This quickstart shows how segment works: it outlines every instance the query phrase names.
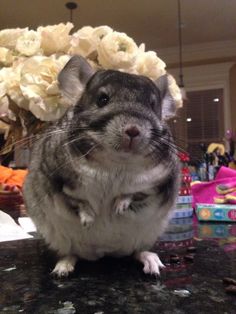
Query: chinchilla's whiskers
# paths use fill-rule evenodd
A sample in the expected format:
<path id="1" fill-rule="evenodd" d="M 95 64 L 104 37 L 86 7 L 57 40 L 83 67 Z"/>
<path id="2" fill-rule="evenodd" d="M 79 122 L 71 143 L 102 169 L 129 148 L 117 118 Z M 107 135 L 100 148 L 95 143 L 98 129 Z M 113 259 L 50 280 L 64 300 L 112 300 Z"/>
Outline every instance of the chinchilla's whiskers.
<path id="1" fill-rule="evenodd" d="M 156 139 L 152 139 L 150 143 L 151 143 L 152 149 L 152 153 L 154 154 L 158 153 L 160 156 L 161 157 L 162 155 L 163 157 L 166 152 L 165 148 L 163 151 L 163 145 L 166 145 L 170 151 L 176 155 L 177 155 L 179 151 L 176 147 L 176 146 L 167 141 L 160 140 Z"/>
<path id="2" fill-rule="evenodd" d="M 157 138 L 151 140 L 154 141 L 158 142 L 158 144 L 162 144 L 163 143 L 168 146 L 168 147 L 173 148 L 179 152 L 186 153 L 187 155 L 187 151 L 182 147 L 181 147 L 175 143 L 170 141 L 170 140 L 164 137 L 161 131 L 160 131 L 153 129 L 151 130 L 152 134 L 157 136 Z"/>
<path id="3" fill-rule="evenodd" d="M 75 143 L 75 142 L 80 140 L 81 139 L 85 137 L 82 135 L 77 137 L 72 136 L 74 137 L 70 140 L 70 137 L 68 137 L 69 140 L 65 143 L 61 146 L 64 146 L 70 145 L 74 143 Z"/>
<path id="4" fill-rule="evenodd" d="M 53 134 L 54 134 L 55 131 L 52 131 L 51 133 L 50 131 L 48 135 L 46 133 L 40 134 L 42 135 L 37 134 L 28 136 L 27 137 L 23 137 L 22 139 L 15 141 L 11 144 L 8 145 L 4 147 L 4 151 L 5 150 L 9 149 L 10 147 L 18 145 L 16 146 L 19 147 L 24 147 L 28 141 L 29 142 L 32 144 L 38 140 L 39 140 L 40 136 L 50 136 Z M 0 154 L 3 151 L 3 150 L 0 150 Z"/>
<path id="5" fill-rule="evenodd" d="M 121 147 L 121 145 L 117 143 L 118 144 L 113 144 L 113 148 L 117 151 L 119 151 Z"/>
<path id="6" fill-rule="evenodd" d="M 115 151 L 119 151 L 120 147 L 120 145 L 118 141 L 117 143 L 112 143 L 111 145 L 111 149 L 112 147 Z"/>
<path id="7" fill-rule="evenodd" d="M 164 143 L 165 141 L 167 145 L 171 146 L 171 145 L 176 148 L 177 152 L 183 153 L 188 155 L 190 153 L 182 147 L 177 144 L 176 141 L 179 142 L 183 142 L 181 143 L 185 144 L 189 143 L 187 141 L 182 139 L 178 137 L 174 138 L 174 143 L 170 143 L 167 139 L 163 139 L 163 137 L 161 133 L 161 131 L 159 131 L 156 129 L 152 129 L 152 134 L 157 135 L 158 138 L 159 136 Z M 192 157 L 192 161 L 195 163 L 202 163 L 202 159 L 196 157 Z"/>
<path id="8" fill-rule="evenodd" d="M 167 151 L 168 150 L 171 153 L 177 156 L 179 152 L 176 147 L 172 144 L 172 145 L 167 141 L 161 141 L 157 139 L 153 140 L 152 138 L 150 141 L 150 151 L 149 155 L 155 160 L 153 161 L 158 161 L 158 162 L 166 158 Z M 163 144 L 167 146 L 167 150 L 166 149 L 163 149 Z"/>
<path id="9" fill-rule="evenodd" d="M 171 133 L 171 135 L 173 139 L 175 144 L 176 144 L 176 140 L 177 142 L 181 142 L 181 144 L 185 144 L 184 145 L 188 143 L 187 140 L 179 137 L 173 136 Z M 151 133 L 160 137 L 164 136 L 163 135 L 161 131 L 157 129 L 153 129 L 152 128 Z"/>
<path id="10" fill-rule="evenodd" d="M 160 139 L 151 139 L 151 143 L 153 144 L 155 149 L 161 150 L 161 148 L 163 144 L 167 146 L 171 151 L 172 152 L 176 154 L 176 155 L 181 152 L 182 153 L 186 153 L 187 155 L 187 152 L 182 148 L 177 145 L 174 145 L 176 144 L 170 142 L 168 139 L 162 138 Z"/>
<path id="11" fill-rule="evenodd" d="M 65 133 L 72 131 L 71 130 L 65 127 L 60 127 L 60 129 L 53 130 L 49 131 L 47 131 L 33 135 L 28 136 L 21 139 L 17 141 L 15 141 L 11 144 L 8 145 L 3 148 L 5 149 L 0 150 L 0 155 L 4 151 L 9 149 L 13 146 L 17 146 L 19 148 L 25 147 L 26 143 L 29 142 L 31 146 L 32 145 L 43 137 L 46 138 L 50 137 L 51 136 L 57 135 Z M 78 130 L 85 131 L 90 129 L 87 127 L 74 127 L 73 130 L 80 131 Z"/>

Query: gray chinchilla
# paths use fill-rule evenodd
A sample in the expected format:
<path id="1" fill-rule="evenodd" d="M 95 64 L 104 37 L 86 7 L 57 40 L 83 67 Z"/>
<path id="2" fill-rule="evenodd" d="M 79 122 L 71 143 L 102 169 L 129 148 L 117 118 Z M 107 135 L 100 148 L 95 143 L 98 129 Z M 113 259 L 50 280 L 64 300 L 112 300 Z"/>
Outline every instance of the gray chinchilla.
<path id="1" fill-rule="evenodd" d="M 166 120 L 174 115 L 176 108 L 175 103 L 168 89 L 168 75 L 164 75 L 154 82 L 146 77 L 110 70 L 100 70 L 95 73 L 85 59 L 75 55 L 69 61 L 59 75 L 59 84 L 63 94 L 75 102 L 63 117 L 43 133 L 33 147 L 29 171 L 24 187 L 24 197 L 27 209 L 38 230 L 52 249 L 56 250 L 60 258 L 53 271 L 57 276 L 66 276 L 74 270 L 77 258 L 95 260 L 107 255 L 114 256 L 123 256 L 132 255 L 143 264 L 145 273 L 159 274 L 160 268 L 164 267 L 157 254 L 148 251 L 153 245 L 166 226 L 178 192 L 179 180 L 179 166 L 176 150 Z"/>

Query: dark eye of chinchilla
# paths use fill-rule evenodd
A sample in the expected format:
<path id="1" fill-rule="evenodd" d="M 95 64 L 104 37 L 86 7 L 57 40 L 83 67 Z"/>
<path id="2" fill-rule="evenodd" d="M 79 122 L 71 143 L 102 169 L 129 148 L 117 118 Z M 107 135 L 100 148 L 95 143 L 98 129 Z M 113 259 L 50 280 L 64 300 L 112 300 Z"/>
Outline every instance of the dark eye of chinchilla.
<path id="1" fill-rule="evenodd" d="M 98 107 L 104 107 L 108 103 L 110 99 L 108 95 L 105 93 L 101 93 L 98 97 L 96 102 Z"/>

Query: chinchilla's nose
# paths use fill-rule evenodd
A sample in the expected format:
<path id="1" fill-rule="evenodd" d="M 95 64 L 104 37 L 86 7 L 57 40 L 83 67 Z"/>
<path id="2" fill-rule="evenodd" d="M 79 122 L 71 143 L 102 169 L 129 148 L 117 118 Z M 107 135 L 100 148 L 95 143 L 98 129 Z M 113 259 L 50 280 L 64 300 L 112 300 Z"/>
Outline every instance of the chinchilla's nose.
<path id="1" fill-rule="evenodd" d="M 140 130 L 135 126 L 130 126 L 125 129 L 125 134 L 129 136 L 130 138 L 134 138 L 140 135 Z"/>

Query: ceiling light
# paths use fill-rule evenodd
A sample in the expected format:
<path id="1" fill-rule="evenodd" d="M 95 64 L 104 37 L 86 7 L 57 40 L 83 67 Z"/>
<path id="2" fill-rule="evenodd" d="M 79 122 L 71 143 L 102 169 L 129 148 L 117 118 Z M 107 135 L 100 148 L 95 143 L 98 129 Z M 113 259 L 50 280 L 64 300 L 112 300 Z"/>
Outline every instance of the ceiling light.
<path id="1" fill-rule="evenodd" d="M 213 101 L 215 102 L 219 102 L 219 98 L 214 98 Z"/>
<path id="2" fill-rule="evenodd" d="M 192 118 L 187 118 L 186 120 L 187 122 L 191 122 L 192 120 Z"/>
<path id="3" fill-rule="evenodd" d="M 66 8 L 70 11 L 70 22 L 74 23 L 73 22 L 73 10 L 74 10 L 79 6 L 74 2 L 68 2 L 65 4 Z"/>

